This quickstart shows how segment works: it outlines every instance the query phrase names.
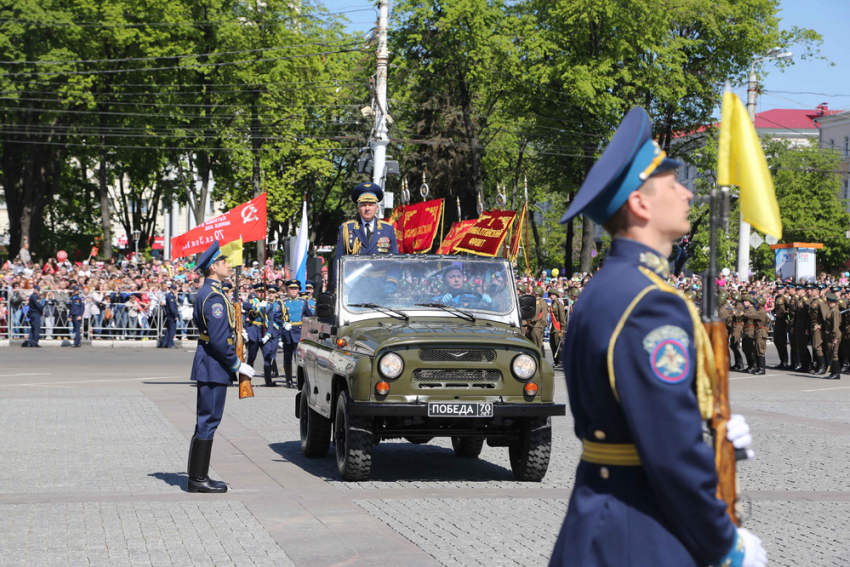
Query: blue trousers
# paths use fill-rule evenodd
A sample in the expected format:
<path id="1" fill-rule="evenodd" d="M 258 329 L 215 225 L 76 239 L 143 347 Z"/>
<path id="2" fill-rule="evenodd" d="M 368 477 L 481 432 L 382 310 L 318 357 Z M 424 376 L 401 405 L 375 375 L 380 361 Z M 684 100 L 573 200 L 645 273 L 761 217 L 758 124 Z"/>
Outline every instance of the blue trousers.
<path id="1" fill-rule="evenodd" d="M 176 333 L 176 320 L 169 317 L 165 318 L 166 327 L 162 346 L 166 348 L 173 347 L 174 345 L 174 340 Z"/>
<path id="2" fill-rule="evenodd" d="M 79 320 L 75 317 L 71 317 L 72 321 L 74 337 L 73 344 L 75 346 L 79 346 L 81 343 L 81 334 L 82 320 Z"/>
<path id="3" fill-rule="evenodd" d="M 41 317 L 36 315 L 30 315 L 30 327 L 29 342 L 28 340 L 30 346 L 37 346 L 40 338 L 41 322 Z"/>
<path id="4" fill-rule="evenodd" d="M 279 339 L 275 338 L 272 338 L 267 341 L 265 345 L 262 345 L 262 351 L 264 366 L 270 366 L 275 359 L 278 347 L 278 343 Z"/>
<path id="5" fill-rule="evenodd" d="M 203 382 L 197 381 L 197 420 L 195 432 L 195 437 L 199 439 L 213 439 L 216 430 L 223 416 L 228 385 L 214 382 Z"/>

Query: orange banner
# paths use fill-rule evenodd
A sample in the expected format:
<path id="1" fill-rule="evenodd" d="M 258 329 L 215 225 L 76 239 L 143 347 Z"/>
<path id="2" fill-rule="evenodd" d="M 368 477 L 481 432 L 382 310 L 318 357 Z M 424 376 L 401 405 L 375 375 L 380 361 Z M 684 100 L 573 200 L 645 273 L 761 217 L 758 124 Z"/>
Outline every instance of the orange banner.
<path id="1" fill-rule="evenodd" d="M 391 217 L 396 231 L 396 239 L 399 249 L 399 253 L 424 253 L 429 252 L 442 221 L 444 199 L 433 200 L 397 208 Z"/>
<path id="2" fill-rule="evenodd" d="M 507 256 L 511 261 L 515 260 L 518 254 L 519 248 L 522 238 L 522 233 L 525 220 L 527 213 L 527 202 L 523 207 L 519 214 L 519 219 L 512 239 L 509 247 Z"/>
<path id="3" fill-rule="evenodd" d="M 454 253 L 455 247 L 466 234 L 476 223 L 478 219 L 472 219 L 467 221 L 455 222 L 451 228 L 448 234 L 441 244 L 436 254 L 441 254 L 445 255 Z"/>
<path id="4" fill-rule="evenodd" d="M 484 211 L 455 247 L 455 251 L 461 251 L 483 256 L 496 256 L 507 235 L 509 229 L 516 215 L 516 211 Z"/>

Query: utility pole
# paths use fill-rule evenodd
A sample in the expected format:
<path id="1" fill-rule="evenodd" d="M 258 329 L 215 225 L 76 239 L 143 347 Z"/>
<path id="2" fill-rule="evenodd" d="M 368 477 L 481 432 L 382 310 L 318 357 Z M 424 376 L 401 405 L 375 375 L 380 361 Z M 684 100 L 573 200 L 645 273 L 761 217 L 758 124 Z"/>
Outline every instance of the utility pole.
<path id="1" fill-rule="evenodd" d="M 375 117 L 375 123 L 371 145 L 373 153 L 373 182 L 384 188 L 384 198 L 379 205 L 377 213 L 379 218 L 384 218 L 384 207 L 393 207 L 393 195 L 387 192 L 384 186 L 385 180 L 386 149 L 389 143 L 388 129 L 387 88 L 388 53 L 387 41 L 388 29 L 388 0 L 380 0 L 379 9 L 377 59 L 377 65 L 375 89 L 376 102 Z"/>
<path id="2" fill-rule="evenodd" d="M 755 64 L 774 59 L 787 59 L 793 57 L 791 52 L 782 53 L 782 49 L 778 47 L 774 47 L 768 52 L 766 57 L 755 59 L 752 63 L 748 83 L 747 108 L 750 120 L 754 123 L 755 119 L 756 103 L 758 87 L 757 78 L 755 72 Z M 738 253 L 738 267 L 739 281 L 747 281 L 749 276 L 750 244 L 751 227 L 749 223 L 744 222 L 742 213 L 741 212 L 739 232 Z"/>

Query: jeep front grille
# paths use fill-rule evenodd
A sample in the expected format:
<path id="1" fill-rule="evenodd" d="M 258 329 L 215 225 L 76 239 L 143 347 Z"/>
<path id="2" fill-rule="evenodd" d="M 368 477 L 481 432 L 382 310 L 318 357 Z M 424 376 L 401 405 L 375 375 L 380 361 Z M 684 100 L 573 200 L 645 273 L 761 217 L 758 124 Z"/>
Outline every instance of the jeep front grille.
<path id="1" fill-rule="evenodd" d="M 501 379 L 501 372 L 497 370 L 445 369 L 418 369 L 413 371 L 413 380 L 421 382 L 448 382 L 452 383 L 487 382 L 493 383 Z"/>
<path id="2" fill-rule="evenodd" d="M 491 349 L 423 349 L 419 351 L 420 360 L 427 362 L 492 362 L 496 357 L 495 350 Z"/>

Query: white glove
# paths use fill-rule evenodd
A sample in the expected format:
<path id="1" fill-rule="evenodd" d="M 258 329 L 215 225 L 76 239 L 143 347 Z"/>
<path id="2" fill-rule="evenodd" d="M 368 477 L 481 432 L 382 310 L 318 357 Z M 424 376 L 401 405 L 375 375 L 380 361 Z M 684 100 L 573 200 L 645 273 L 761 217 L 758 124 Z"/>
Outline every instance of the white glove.
<path id="1" fill-rule="evenodd" d="M 249 340 L 249 336 L 246 330 L 244 328 L 241 333 L 242 336 L 244 341 L 248 341 Z"/>
<path id="2" fill-rule="evenodd" d="M 742 567 L 766 567 L 767 563 L 767 555 L 765 550 L 762 545 L 761 539 L 744 528 L 738 528 L 738 536 L 744 541 L 744 558 L 742 563 Z"/>
<path id="3" fill-rule="evenodd" d="M 263 345 L 267 343 L 271 337 L 271 335 L 267 333 L 262 339 L 261 343 L 263 344 Z"/>
<path id="4" fill-rule="evenodd" d="M 749 426 L 743 416 L 738 414 L 732 414 L 727 424 L 727 438 L 733 445 L 737 449 L 746 449 L 747 459 L 753 459 L 755 455 L 753 450 L 749 448 L 753 440 L 751 435 Z"/>
<path id="5" fill-rule="evenodd" d="M 292 326 L 291 324 L 287 322 L 287 323 L 284 324 L 284 330 L 288 331 L 291 330 Z"/>
<path id="6" fill-rule="evenodd" d="M 242 362 L 237 372 L 238 374 L 243 375 L 249 378 L 253 378 L 255 374 L 254 368 L 246 363 Z"/>
<path id="7" fill-rule="evenodd" d="M 259 301 L 258 307 L 262 309 L 263 308 L 264 308 L 268 305 L 266 301 L 264 300 L 260 302 Z"/>

